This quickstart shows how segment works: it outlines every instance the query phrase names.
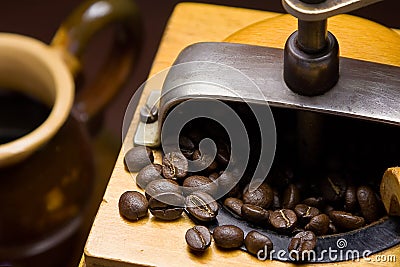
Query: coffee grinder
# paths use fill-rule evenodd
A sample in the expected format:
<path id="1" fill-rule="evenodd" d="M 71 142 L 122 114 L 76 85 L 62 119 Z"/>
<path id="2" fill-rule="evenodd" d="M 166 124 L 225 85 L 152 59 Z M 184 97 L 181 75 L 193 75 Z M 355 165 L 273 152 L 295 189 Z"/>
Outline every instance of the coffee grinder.
<path id="1" fill-rule="evenodd" d="M 241 35 L 251 34 L 251 29 L 240 31 L 226 40 L 230 42 L 213 42 L 193 44 L 182 51 L 174 63 L 178 68 L 169 72 L 164 82 L 162 91 L 152 91 L 146 105 L 152 107 L 141 113 L 141 119 L 134 140 L 136 145 L 159 146 L 162 126 L 169 113 L 179 104 L 189 100 L 215 99 L 228 103 L 244 103 L 256 106 L 268 104 L 275 120 L 277 144 L 276 148 L 277 160 L 285 161 L 289 153 L 291 162 L 295 163 L 300 174 L 309 176 L 310 182 L 326 170 L 346 168 L 358 179 L 365 179 L 380 183 L 385 169 L 400 165 L 400 157 L 398 153 L 400 146 L 400 68 L 394 64 L 384 64 L 350 58 L 340 57 L 340 39 L 326 29 L 328 18 L 378 2 L 377 0 L 282 0 L 285 10 L 298 19 L 298 30 L 288 36 L 284 49 L 235 43 Z M 386 207 L 390 214 L 377 222 L 361 229 L 337 235 L 320 238 L 316 250 L 320 251 L 329 247 L 336 247 L 338 238 L 344 238 L 347 243 L 347 250 L 367 250 L 373 253 L 392 249 L 395 254 L 399 248 L 392 248 L 400 243 L 400 220 L 395 216 L 398 205 L 394 187 L 400 188 L 397 181 L 389 187 L 383 187 L 381 194 L 388 194 L 391 201 Z M 252 226 L 233 217 L 224 210 L 218 216 L 218 224 L 234 224 L 250 230 Z M 227 66 L 240 72 L 250 79 L 252 83 L 232 75 L 222 66 Z M 278 248 L 287 243 L 287 238 L 273 234 L 272 239 Z M 187 64 L 194 62 L 212 62 L 218 64 L 211 67 L 207 64 Z M 326 256 L 317 262 L 335 262 Z M 234 94 L 223 87 L 235 87 Z M 218 83 L 221 87 L 209 86 Z M 146 135 L 140 134 L 146 130 Z"/>

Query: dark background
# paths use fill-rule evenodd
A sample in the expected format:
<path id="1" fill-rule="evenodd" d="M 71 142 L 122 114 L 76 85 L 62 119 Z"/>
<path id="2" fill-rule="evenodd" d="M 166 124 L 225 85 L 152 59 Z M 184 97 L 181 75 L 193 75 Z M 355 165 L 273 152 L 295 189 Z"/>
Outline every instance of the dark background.
<path id="1" fill-rule="evenodd" d="M 135 0 L 141 12 L 144 32 L 142 44 L 143 48 L 138 59 L 136 67 L 128 83 L 109 107 L 106 114 L 105 125 L 105 129 L 120 141 L 120 134 L 123 116 L 126 107 L 135 90 L 146 80 L 153 59 L 155 54 L 166 23 L 175 5 L 183 1 L 173 0 Z M 78 0 L 2 0 L 0 11 L 0 31 L 18 33 L 34 37 L 48 43 L 50 42 L 53 35 L 64 18 L 82 1 Z M 400 23 L 399 14 L 395 11 L 399 11 L 400 1 L 396 0 L 387 0 L 354 12 L 354 14 L 376 21 L 390 27 L 400 28 Z M 191 1 L 224 5 L 279 12 L 284 12 L 280 0 L 260 0 L 256 1 L 230 0 L 207 0 L 205 1 Z M 92 46 L 93 53 L 103 53 L 103 51 L 95 51 L 97 46 Z"/>

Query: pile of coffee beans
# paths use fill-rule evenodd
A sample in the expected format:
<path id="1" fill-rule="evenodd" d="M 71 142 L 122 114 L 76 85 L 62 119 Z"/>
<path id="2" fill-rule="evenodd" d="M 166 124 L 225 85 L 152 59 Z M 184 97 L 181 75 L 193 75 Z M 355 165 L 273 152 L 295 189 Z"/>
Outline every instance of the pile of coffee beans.
<path id="1" fill-rule="evenodd" d="M 163 154 L 162 164 L 153 163 L 154 159 L 151 149 L 144 147 L 134 147 L 125 154 L 126 168 L 132 172 L 137 172 L 136 183 L 145 192 L 145 196 L 137 192 L 126 192 L 121 196 L 119 204 L 120 214 L 128 220 L 137 220 L 145 216 L 148 210 L 155 217 L 161 220 L 177 220 L 185 211 L 197 224 L 205 224 L 215 219 L 221 206 L 231 212 L 233 216 L 257 226 L 291 237 L 288 250 L 302 251 L 315 249 L 317 236 L 321 236 L 346 232 L 361 228 L 382 218 L 385 214 L 377 189 L 379 185 L 374 184 L 339 173 L 320 172 L 309 177 L 303 174 L 299 178 L 293 169 L 284 164 L 275 165 L 263 184 L 254 190 L 249 190 L 249 175 L 246 171 L 239 183 L 232 188 L 235 174 L 224 171 L 230 159 L 230 144 L 220 135 L 210 137 L 216 142 L 217 153 L 215 158 L 210 160 L 207 155 L 202 155 L 199 149 L 199 143 L 206 135 L 198 132 L 188 131 L 179 138 L 180 151 Z M 256 231 L 251 231 L 245 236 L 241 229 L 233 225 L 224 225 L 216 227 L 212 234 L 205 226 L 197 225 L 187 231 L 185 238 L 188 245 L 193 251 L 204 251 L 209 247 L 212 237 L 217 246 L 230 249 L 238 248 L 244 245 L 249 253 L 256 255 L 264 247 L 273 248 L 272 241 L 265 235 Z M 218 202 L 212 197 L 220 190 L 225 190 L 231 188 Z M 194 173 L 190 171 L 190 164 L 201 164 L 202 170 Z M 218 128 L 215 132 L 221 132 Z"/>
<path id="2" fill-rule="evenodd" d="M 328 197 L 302 197 L 308 193 L 302 191 L 299 187 L 293 184 L 289 184 L 282 192 L 265 183 L 252 192 L 245 189 L 241 196 L 231 197 L 226 198 L 223 203 L 225 207 L 237 216 L 247 221 L 276 231 L 276 232 L 290 235 L 301 230 L 311 231 L 319 236 L 344 232 L 360 228 L 381 218 L 384 214 L 382 204 L 377 195 L 371 187 L 365 185 L 357 187 L 349 186 L 345 189 L 341 190 L 333 179 L 327 176 L 327 181 L 332 187 L 332 192 L 324 194 L 325 190 L 320 193 Z"/>

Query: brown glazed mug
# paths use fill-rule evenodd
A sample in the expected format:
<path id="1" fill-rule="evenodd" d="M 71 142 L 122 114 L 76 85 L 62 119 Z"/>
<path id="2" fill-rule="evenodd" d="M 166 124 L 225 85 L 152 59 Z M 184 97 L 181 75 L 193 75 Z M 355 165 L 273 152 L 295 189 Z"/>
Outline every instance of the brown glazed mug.
<path id="1" fill-rule="evenodd" d="M 85 236 L 84 224 L 88 222 L 88 208 L 92 199 L 92 191 L 95 181 L 93 155 L 90 146 L 86 122 L 101 112 L 123 84 L 131 70 L 138 48 L 139 18 L 137 9 L 132 0 L 91 0 L 84 3 L 74 11 L 60 27 L 51 44 L 47 45 L 29 37 L 7 33 L 0 33 L 0 266 L 71 266 L 71 260 L 81 255 Z M 109 25 L 114 26 L 116 31 L 113 45 L 109 57 L 93 82 L 76 92 L 74 79 L 82 67 L 81 59 L 88 44 L 94 35 Z"/>

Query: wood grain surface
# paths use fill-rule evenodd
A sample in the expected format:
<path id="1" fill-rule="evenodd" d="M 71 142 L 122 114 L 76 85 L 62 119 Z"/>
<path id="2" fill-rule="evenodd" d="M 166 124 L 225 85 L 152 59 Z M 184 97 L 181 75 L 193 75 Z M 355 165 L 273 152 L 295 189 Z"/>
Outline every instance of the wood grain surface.
<path id="1" fill-rule="evenodd" d="M 287 264 L 277 261 L 260 261 L 246 253 L 239 251 L 222 251 L 212 244 L 209 250 L 202 255 L 195 255 L 188 250 L 184 237 L 186 230 L 194 224 L 185 216 L 175 222 L 161 222 L 155 219 L 151 215 L 137 222 L 129 222 L 121 218 L 118 211 L 118 199 L 125 190 L 141 190 L 136 187 L 135 180 L 124 168 L 123 159 L 124 152 L 132 146 L 132 139 L 139 118 L 136 112 L 129 130 L 87 242 L 82 263 L 88 267 L 103 266 L 216 266 L 295 266 L 295 264 Z M 184 3 L 177 6 L 169 21 L 151 71 L 150 76 L 170 66 L 183 48 L 193 43 L 204 41 L 221 41 L 225 39 L 231 41 L 281 47 L 295 25 L 290 17 L 275 13 L 201 4 Z M 400 66 L 400 37 L 393 31 L 367 21 L 348 16 L 336 16 L 328 25 L 339 39 L 341 46 L 341 55 L 348 57 L 356 58 Z M 400 246 L 384 251 L 382 255 L 395 255 L 400 262 Z M 362 266 L 388 266 L 383 262 L 363 261 Z M 149 92 L 149 88 L 145 88 L 139 104 L 143 104 Z M 155 162 L 161 163 L 160 151 L 155 151 Z M 355 262 L 334 263 L 335 266 L 349 266 Z M 311 266 L 321 266 L 324 264 L 314 264 Z"/>

